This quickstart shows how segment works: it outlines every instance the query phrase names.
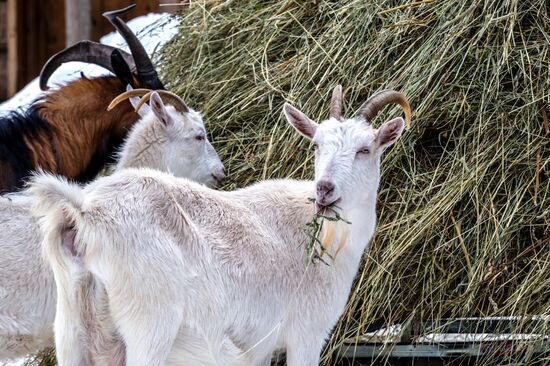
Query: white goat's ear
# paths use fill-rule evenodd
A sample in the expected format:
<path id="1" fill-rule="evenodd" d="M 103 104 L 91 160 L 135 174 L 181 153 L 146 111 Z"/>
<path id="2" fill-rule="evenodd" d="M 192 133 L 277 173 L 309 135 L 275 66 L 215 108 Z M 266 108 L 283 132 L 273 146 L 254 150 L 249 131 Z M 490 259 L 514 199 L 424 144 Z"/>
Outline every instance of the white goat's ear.
<path id="1" fill-rule="evenodd" d="M 151 110 L 149 106 L 150 105 L 144 104 L 137 113 L 142 117 L 143 117 Z M 129 100 L 134 109 L 136 108 L 140 100 L 141 99 L 138 96 L 129 98 Z M 126 91 L 130 91 L 134 89 L 133 88 L 129 83 L 126 87 Z"/>
<path id="2" fill-rule="evenodd" d="M 378 129 L 376 138 L 376 142 L 378 146 L 384 148 L 390 146 L 396 142 L 401 135 L 404 128 L 404 121 L 402 117 L 397 117 L 386 122 Z"/>
<path id="3" fill-rule="evenodd" d="M 150 100 L 150 105 L 151 109 L 155 115 L 163 124 L 167 126 L 171 123 L 171 118 L 169 115 L 161 98 L 157 92 L 153 92 L 151 95 Z"/>
<path id="4" fill-rule="evenodd" d="M 143 104 L 139 110 L 136 112 L 142 117 L 143 117 L 148 114 L 151 110 L 150 106 L 147 104 Z M 136 97 L 138 96 L 129 98 L 129 100 L 133 107 L 136 108 L 140 100 L 140 97 Z"/>
<path id="5" fill-rule="evenodd" d="M 312 120 L 308 118 L 305 114 L 289 104 L 285 102 L 283 109 L 285 116 L 287 120 L 297 131 L 308 139 L 312 139 L 315 134 L 318 124 Z"/>

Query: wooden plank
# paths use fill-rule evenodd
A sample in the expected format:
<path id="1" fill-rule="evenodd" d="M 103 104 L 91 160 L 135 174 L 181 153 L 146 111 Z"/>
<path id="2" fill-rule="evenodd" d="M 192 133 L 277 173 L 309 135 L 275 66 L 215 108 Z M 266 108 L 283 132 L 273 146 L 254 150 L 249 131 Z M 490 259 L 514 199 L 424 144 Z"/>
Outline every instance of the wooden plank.
<path id="1" fill-rule="evenodd" d="M 175 13 L 179 11 L 183 10 L 189 7 L 190 5 L 190 0 L 159 0 L 159 4 L 160 12 Z"/>
<path id="2" fill-rule="evenodd" d="M 5 0 L 0 0 L 0 101 L 6 100 L 7 96 L 7 72 L 6 68 L 7 64 L 7 29 L 6 25 L 7 15 L 7 4 Z"/>
<path id="3" fill-rule="evenodd" d="M 20 57 L 21 65 L 17 83 L 18 89 L 22 88 L 37 75 L 36 68 L 33 67 L 37 62 L 43 52 L 45 45 L 40 41 L 39 36 L 42 35 L 42 27 L 39 26 L 40 15 L 37 6 L 40 1 L 35 0 L 27 1 L 26 5 L 19 8 L 20 25 L 18 28 L 20 35 L 18 43 L 22 53 Z"/>
<path id="4" fill-rule="evenodd" d="M 7 45 L 8 49 L 7 62 L 7 95 L 10 96 L 16 93 L 18 89 L 17 82 L 17 75 L 19 70 L 18 65 L 19 58 L 18 57 L 18 52 L 19 48 L 17 43 L 18 41 L 17 35 L 18 19 L 18 8 L 17 0 L 8 0 L 7 5 Z"/>
<path id="5" fill-rule="evenodd" d="M 7 5 L 6 1 L 0 1 L 0 51 L 6 50 L 5 49 L 7 45 L 6 23 L 7 13 Z"/>
<path id="6" fill-rule="evenodd" d="M 46 45 L 45 52 L 41 59 L 40 69 L 46 60 L 54 54 L 64 49 L 66 44 L 66 36 L 65 32 L 66 24 L 65 17 L 58 16 L 65 13 L 65 5 L 63 0 L 48 0 L 46 1 L 40 2 L 41 6 L 40 10 L 44 15 L 43 19 L 44 23 L 44 36 L 43 43 Z"/>
<path id="7" fill-rule="evenodd" d="M 7 75 L 6 71 L 7 63 L 7 57 L 4 56 L 6 55 L 0 54 L 0 102 L 6 100 L 7 98 Z"/>
<path id="8" fill-rule="evenodd" d="M 65 0 L 65 6 L 66 38 L 66 46 L 70 46 L 82 40 L 86 40 L 90 39 L 92 26 L 91 14 L 91 0 Z"/>
<path id="9" fill-rule="evenodd" d="M 351 358 L 369 358 L 369 359 L 386 356 L 386 357 L 409 358 L 438 358 L 461 357 L 477 357 L 495 354 L 506 355 L 502 352 L 509 351 L 511 355 L 521 351 L 521 347 L 514 348 L 511 342 L 476 342 L 474 343 L 444 344 L 419 344 L 375 345 L 344 345 L 338 352 L 338 357 Z M 550 343 L 546 340 L 533 346 L 532 352 L 536 354 L 541 354 L 548 353 L 550 348 Z"/>
<path id="10" fill-rule="evenodd" d="M 58 15 L 64 13 L 64 0 L 30 0 L 26 1 L 8 0 L 7 5 L 7 49 L 8 54 L 7 67 L 7 76 L 8 96 L 12 95 L 24 86 L 31 80 L 37 77 L 43 65 L 51 55 L 65 48 L 65 18 Z"/>

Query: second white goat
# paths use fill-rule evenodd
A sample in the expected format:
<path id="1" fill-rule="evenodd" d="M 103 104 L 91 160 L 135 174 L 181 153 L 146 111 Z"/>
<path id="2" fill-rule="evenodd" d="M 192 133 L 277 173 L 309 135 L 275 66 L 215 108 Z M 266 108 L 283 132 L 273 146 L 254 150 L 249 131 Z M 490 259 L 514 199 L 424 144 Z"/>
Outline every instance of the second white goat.
<path id="1" fill-rule="evenodd" d="M 0 198 L 0 360 L 22 356 L 53 344 L 53 323 L 55 315 L 56 293 L 53 275 L 42 258 L 41 244 L 42 238 L 37 221 L 29 212 L 33 197 L 17 194 L 10 194 Z M 199 113 L 182 106 L 182 101 L 174 103 L 186 111 L 177 111 L 173 106 L 164 104 L 158 94 L 154 93 L 150 95 L 150 106 L 144 105 L 140 112 L 142 119 L 134 125 L 120 153 L 117 170 L 130 167 L 147 167 L 169 172 L 212 186 L 219 184 L 224 177 L 224 168 L 218 156 L 207 138 L 203 122 Z M 97 285 L 95 290 L 98 294 L 102 291 Z M 132 98 L 132 103 L 137 104 L 136 100 Z"/>

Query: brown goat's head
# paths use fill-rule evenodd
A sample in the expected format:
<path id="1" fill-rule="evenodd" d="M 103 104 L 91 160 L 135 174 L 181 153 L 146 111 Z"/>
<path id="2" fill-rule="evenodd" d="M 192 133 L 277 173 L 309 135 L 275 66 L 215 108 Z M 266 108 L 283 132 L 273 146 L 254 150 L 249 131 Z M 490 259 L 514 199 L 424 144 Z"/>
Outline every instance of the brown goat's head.
<path id="1" fill-rule="evenodd" d="M 152 63 L 143 46 L 136 36 L 119 16 L 135 7 L 135 4 L 125 8 L 104 13 L 103 14 L 119 32 L 126 41 L 132 54 L 130 54 L 118 48 L 90 41 L 82 41 L 56 54 L 49 59 L 41 70 L 39 81 L 40 87 L 43 91 L 48 89 L 47 83 L 49 78 L 57 68 L 66 62 L 78 61 L 96 64 L 108 70 L 117 76 L 121 81 L 123 85 L 130 85 L 135 88 L 144 87 L 156 90 L 161 89 L 165 89 Z"/>

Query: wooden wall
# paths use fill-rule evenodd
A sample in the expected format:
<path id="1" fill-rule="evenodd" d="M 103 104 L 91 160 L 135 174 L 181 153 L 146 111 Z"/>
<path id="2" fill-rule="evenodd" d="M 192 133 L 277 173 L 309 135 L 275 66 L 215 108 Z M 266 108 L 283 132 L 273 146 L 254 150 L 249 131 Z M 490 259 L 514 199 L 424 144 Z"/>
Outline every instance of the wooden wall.
<path id="1" fill-rule="evenodd" d="M 6 0 L 0 0 L 0 101 L 6 99 L 7 95 L 7 33 L 6 14 L 7 8 L 7 4 Z"/>
<path id="2" fill-rule="evenodd" d="M 65 48 L 66 44 L 65 23 L 65 0 L 0 0 L 0 101 L 14 94 L 39 74 L 40 70 L 47 59 L 57 52 Z M 110 23 L 101 16 L 103 12 L 124 7 L 136 3 L 136 7 L 125 19 L 131 18 L 151 12 L 162 12 L 174 10 L 166 7 L 159 7 L 159 0 L 91 0 L 91 32 L 90 39 L 96 41 L 103 35 L 114 30 Z M 166 0 L 160 0 L 161 4 Z"/>
<path id="3" fill-rule="evenodd" d="M 65 44 L 64 19 L 64 2 L 57 0 L 7 0 L 7 7 L 8 49 L 7 81 L 8 95 L 12 95 L 37 76 L 44 62 L 53 54 L 64 48 Z"/>

